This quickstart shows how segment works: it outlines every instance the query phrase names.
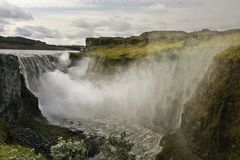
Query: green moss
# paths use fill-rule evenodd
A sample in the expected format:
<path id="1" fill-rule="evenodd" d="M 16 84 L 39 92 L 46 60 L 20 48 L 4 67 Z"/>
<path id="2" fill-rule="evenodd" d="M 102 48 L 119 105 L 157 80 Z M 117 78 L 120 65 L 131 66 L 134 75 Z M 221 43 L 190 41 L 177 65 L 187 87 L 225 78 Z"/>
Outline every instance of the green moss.
<path id="1" fill-rule="evenodd" d="M 3 160 L 44 160 L 43 156 L 34 152 L 34 150 L 17 145 L 1 145 L 0 148 L 0 159 Z"/>
<path id="2" fill-rule="evenodd" d="M 238 46 L 230 47 L 230 48 L 217 55 L 216 58 L 218 60 L 240 60 L 240 45 Z"/>
<path id="3" fill-rule="evenodd" d="M 178 130 L 173 133 L 170 133 L 163 136 L 160 142 L 163 148 L 161 152 L 157 157 L 156 160 L 201 160 L 201 159 L 191 152 L 191 151 L 185 141 L 180 130 Z"/>
<path id="4" fill-rule="evenodd" d="M 230 31 L 222 32 L 216 32 L 206 31 L 189 33 L 181 32 L 168 31 L 152 32 L 146 32 L 139 36 L 130 37 L 126 38 L 116 37 L 87 38 L 86 42 L 87 46 L 86 51 L 84 51 L 87 55 L 98 56 L 111 59 L 120 59 L 124 58 L 131 59 L 135 59 L 143 57 L 154 54 L 160 54 L 172 49 L 200 49 L 209 48 L 209 46 L 213 46 L 226 47 L 226 45 L 230 45 L 235 46 L 240 44 L 240 32 L 237 30 L 233 31 L 229 32 Z M 81 54 L 76 54 L 77 57 Z"/>
<path id="5" fill-rule="evenodd" d="M 1 120 L 0 123 L 0 143 L 6 142 L 4 141 L 7 139 L 7 135 L 6 128 L 3 122 Z"/>
<path id="6" fill-rule="evenodd" d="M 230 133 L 232 137 L 239 137 L 240 139 L 240 127 L 233 127 L 232 129 L 231 127 Z"/>
<path id="7" fill-rule="evenodd" d="M 70 59 L 75 58 L 80 58 L 86 54 L 83 54 L 83 52 L 69 52 Z"/>

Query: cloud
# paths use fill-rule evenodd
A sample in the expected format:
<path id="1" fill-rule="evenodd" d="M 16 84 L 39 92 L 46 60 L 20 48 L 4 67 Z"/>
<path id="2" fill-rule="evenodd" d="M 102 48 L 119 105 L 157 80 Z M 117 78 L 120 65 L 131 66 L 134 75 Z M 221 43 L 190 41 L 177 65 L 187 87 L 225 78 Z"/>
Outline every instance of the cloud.
<path id="1" fill-rule="evenodd" d="M 5 24 L 3 25 L 9 24 L 9 22 L 5 20 L 1 19 L 0 20 L 0 24 Z"/>
<path id="2" fill-rule="evenodd" d="M 95 6 L 107 8 L 123 8 L 124 6 L 125 10 L 127 8 L 136 8 L 141 7 L 145 6 L 144 7 L 158 4 L 160 3 L 159 0 L 136 0 L 138 1 L 134 0 L 124 0 L 118 1 L 120 0 L 87 0 L 85 3 L 92 6 Z"/>
<path id="3" fill-rule="evenodd" d="M 0 33 L 5 31 L 5 29 L 3 25 L 0 25 Z"/>
<path id="4" fill-rule="evenodd" d="M 17 27 L 15 31 L 17 35 L 26 37 L 39 39 L 50 38 L 60 38 L 63 36 L 59 33 L 60 32 L 56 30 L 52 30 L 41 26 L 26 26 L 22 27 Z"/>
<path id="5" fill-rule="evenodd" d="M 9 19 L 26 20 L 31 20 L 33 19 L 33 15 L 32 17 L 31 13 L 26 12 L 21 8 L 17 6 L 11 4 L 6 1 L 0 1 L 0 18 L 3 19 Z"/>
<path id="6" fill-rule="evenodd" d="M 122 32 L 126 32 L 132 28 L 132 26 L 128 21 L 131 19 L 128 17 L 123 18 L 119 17 L 109 17 L 111 18 L 94 21 L 82 19 L 75 21 L 73 23 L 74 26 L 80 29 L 80 35 L 85 36 L 99 36 L 102 34 L 100 33 L 109 32 L 115 33 Z"/>
<path id="7" fill-rule="evenodd" d="M 56 37 L 58 38 L 41 39 L 53 43 L 68 43 L 83 42 L 86 37 L 113 36 L 125 36 L 138 35 L 143 32 L 155 30 L 180 30 L 189 31 L 200 30 L 203 28 L 208 28 L 216 30 L 221 29 L 221 30 L 225 29 L 238 28 L 240 25 L 240 21 L 238 21 L 240 14 L 239 10 L 240 6 L 240 1 L 232 0 L 163 0 L 94 0 L 12 0 L 8 0 L 8 2 L 17 6 L 22 7 L 22 12 L 26 13 L 25 9 L 31 12 L 35 19 L 31 23 L 32 26 L 44 26 L 45 30 L 38 27 L 29 27 L 29 21 L 12 20 L 9 18 L 4 18 L 1 15 L 3 5 L 0 5 L 0 25 L 4 25 L 6 35 L 15 35 L 18 29 L 19 34 L 38 38 L 43 37 Z M 46 28 L 57 28 L 59 31 L 48 29 Z M 5 23 L 9 21 L 9 25 Z M 5 17 L 10 16 L 5 14 Z"/>
<path id="8" fill-rule="evenodd" d="M 203 5 L 205 0 L 160 0 L 161 4 L 162 4 L 170 8 L 181 8 L 190 7 L 199 6 Z"/>
<path id="9" fill-rule="evenodd" d="M 131 28 L 131 24 L 128 22 L 127 21 L 128 18 L 114 18 L 112 17 L 106 20 L 102 20 L 91 24 L 92 23 L 85 23 L 87 22 L 81 23 L 83 22 L 78 23 L 77 27 L 78 26 L 86 29 L 88 28 L 92 29 L 96 29 L 100 28 L 105 29 L 103 28 L 115 31 L 126 31 L 126 30 Z"/>

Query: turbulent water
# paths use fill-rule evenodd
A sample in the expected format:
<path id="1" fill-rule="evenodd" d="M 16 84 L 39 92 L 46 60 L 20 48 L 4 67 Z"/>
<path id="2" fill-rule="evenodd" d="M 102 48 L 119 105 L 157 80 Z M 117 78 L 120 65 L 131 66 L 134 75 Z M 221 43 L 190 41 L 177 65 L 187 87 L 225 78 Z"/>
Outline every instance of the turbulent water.
<path id="1" fill-rule="evenodd" d="M 96 69 L 100 64 L 96 59 L 88 57 L 82 58 L 78 63 L 78 65 L 68 68 L 70 61 L 67 53 L 35 56 L 20 56 L 19 60 L 29 88 L 38 96 L 42 112 L 50 120 L 54 121 L 71 128 L 80 129 L 90 133 L 95 133 L 102 135 L 118 134 L 124 131 L 126 132 L 131 142 L 134 143 L 133 152 L 138 155 L 138 159 L 152 159 L 160 150 L 158 143 L 162 134 L 179 126 L 181 113 L 185 102 L 191 97 L 211 62 L 214 55 L 219 52 L 223 48 L 200 49 L 194 50 L 184 50 L 177 53 L 174 51 L 159 56 L 149 57 L 132 63 L 127 66 L 118 67 L 114 72 L 102 72 Z M 62 119 L 73 120 L 72 124 L 65 121 L 61 122 Z"/>

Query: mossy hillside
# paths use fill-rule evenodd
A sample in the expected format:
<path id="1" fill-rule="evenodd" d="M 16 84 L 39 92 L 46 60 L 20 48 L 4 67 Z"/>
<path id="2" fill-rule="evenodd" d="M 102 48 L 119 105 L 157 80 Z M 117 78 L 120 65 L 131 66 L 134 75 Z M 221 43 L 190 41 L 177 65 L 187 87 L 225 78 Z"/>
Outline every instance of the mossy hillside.
<path id="1" fill-rule="evenodd" d="M 112 59 L 124 59 L 122 58 L 131 59 L 136 59 L 150 55 L 155 53 L 162 52 L 163 52 L 169 49 L 177 49 L 183 47 L 184 41 L 180 41 L 176 42 L 172 42 L 152 43 L 144 46 L 135 44 L 128 44 L 108 45 L 93 47 L 91 47 L 87 53 L 87 55 L 94 56 L 98 56 L 107 58 Z"/>
<path id="2" fill-rule="evenodd" d="M 45 160 L 45 158 L 41 155 L 36 153 L 33 149 L 27 148 L 17 145 L 0 145 L 0 159 L 3 160 L 8 160 L 12 159 L 13 160 Z"/>
<path id="3" fill-rule="evenodd" d="M 217 55 L 214 60 L 214 64 L 209 69 L 207 73 L 197 89 L 196 93 L 190 101 L 186 103 L 182 118 L 181 128 L 187 143 L 190 147 L 192 151 L 204 159 L 215 160 L 236 160 L 240 159 L 240 155 L 239 151 L 240 147 L 240 107 L 240 71 L 239 73 L 240 65 L 240 45 L 235 47 L 232 47 Z"/>
<path id="4" fill-rule="evenodd" d="M 239 46 L 233 47 L 231 47 L 220 54 L 216 56 L 216 60 L 219 61 L 239 61 L 240 59 L 240 44 Z"/>

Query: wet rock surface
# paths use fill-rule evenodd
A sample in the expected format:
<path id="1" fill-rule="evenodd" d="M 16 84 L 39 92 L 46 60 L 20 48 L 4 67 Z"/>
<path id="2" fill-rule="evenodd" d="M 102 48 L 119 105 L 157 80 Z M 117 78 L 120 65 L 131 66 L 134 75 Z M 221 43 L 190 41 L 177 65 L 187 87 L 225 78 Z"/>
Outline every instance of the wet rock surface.
<path id="1" fill-rule="evenodd" d="M 0 52 L 0 118 L 5 122 L 8 124 L 16 123 L 20 119 L 21 115 L 22 106 L 21 93 L 21 83 L 19 65 L 18 60 L 16 56 L 1 54 Z"/>
<path id="2" fill-rule="evenodd" d="M 200 83 L 196 93 L 190 101 L 185 106 L 185 110 L 182 116 L 182 121 L 181 128 L 189 146 L 193 151 L 203 159 L 218 160 L 225 160 L 240 159 L 240 143 L 239 139 L 240 123 L 239 124 L 240 116 L 240 71 L 239 73 L 240 65 L 240 60 L 239 56 L 240 52 L 239 47 L 229 49 L 215 57 L 214 64 L 209 69 L 201 83 Z"/>
<path id="3" fill-rule="evenodd" d="M 18 143 L 24 146 L 31 147 L 29 148 L 34 148 L 36 152 L 40 153 L 46 157 L 47 159 L 51 159 L 50 148 L 50 147 L 56 143 L 54 139 L 50 137 L 44 136 L 37 132 L 29 128 L 25 128 L 21 129 L 17 129 L 15 132 L 15 137 Z"/>
<path id="4" fill-rule="evenodd" d="M 182 115 L 181 126 L 178 130 L 164 136 L 161 141 L 161 146 L 163 146 L 163 150 L 157 157 L 158 160 L 197 160 L 201 159 L 206 160 L 236 160 L 240 159 L 240 133 L 240 81 L 240 45 L 226 50 L 215 57 L 213 65 L 209 67 L 208 71 L 199 85 L 194 95 L 185 105 L 184 110 Z"/>

